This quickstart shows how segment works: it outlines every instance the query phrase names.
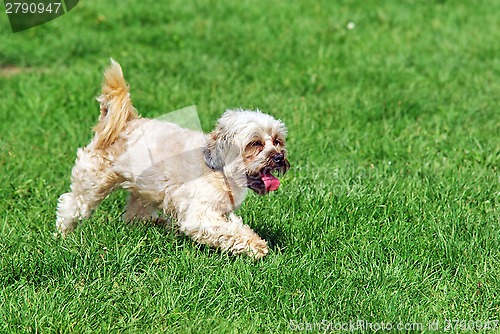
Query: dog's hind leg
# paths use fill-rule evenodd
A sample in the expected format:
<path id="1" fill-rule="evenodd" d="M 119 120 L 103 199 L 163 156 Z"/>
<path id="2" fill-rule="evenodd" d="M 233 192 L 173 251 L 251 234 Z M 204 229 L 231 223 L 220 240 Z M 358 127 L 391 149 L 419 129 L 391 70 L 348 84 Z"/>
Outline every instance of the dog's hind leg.
<path id="1" fill-rule="evenodd" d="M 72 170 L 72 178 L 71 191 L 60 196 L 58 203 L 56 225 L 58 232 L 63 236 L 70 232 L 76 228 L 80 220 L 90 217 L 93 211 L 99 204 L 118 184 L 119 178 L 116 174 L 111 172 L 109 162 L 100 155 L 90 146 L 78 149 L 77 156 L 75 165 Z"/>
<path id="2" fill-rule="evenodd" d="M 123 220 L 127 222 L 132 222 L 135 220 L 148 221 L 155 222 L 159 217 L 157 212 L 158 208 L 158 205 L 142 200 L 136 193 L 131 193 L 128 199 L 127 204 L 125 208 L 125 212 L 123 215 Z"/>
<path id="3" fill-rule="evenodd" d="M 159 205 L 142 199 L 136 193 L 131 193 L 128 199 L 123 216 L 123 220 L 128 223 L 132 223 L 138 221 L 152 224 L 153 225 L 166 228 L 173 231 L 174 227 L 171 217 L 165 217 L 158 215 Z"/>

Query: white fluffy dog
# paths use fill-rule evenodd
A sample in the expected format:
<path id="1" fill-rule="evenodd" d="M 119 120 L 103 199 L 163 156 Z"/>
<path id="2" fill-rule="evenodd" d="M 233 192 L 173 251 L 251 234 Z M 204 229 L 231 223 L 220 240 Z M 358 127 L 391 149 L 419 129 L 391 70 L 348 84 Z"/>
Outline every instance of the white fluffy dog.
<path id="1" fill-rule="evenodd" d="M 102 94 L 98 99 L 101 113 L 94 137 L 88 146 L 78 149 L 76 162 L 72 172 L 71 191 L 60 196 L 58 206 L 56 227 L 63 236 L 75 229 L 81 219 L 88 218 L 101 201 L 116 188 L 126 188 L 130 194 L 124 218 L 128 222 L 136 219 L 153 221 L 165 219 L 157 215 L 157 210 L 162 210 L 164 215 L 174 218 L 180 231 L 197 241 L 235 254 L 245 253 L 257 259 L 268 254 L 267 242 L 261 238 L 232 211 L 243 202 L 247 187 L 262 195 L 279 188 L 279 181 L 273 174 L 284 174 L 290 166 L 286 158 L 285 139 L 287 131 L 282 122 L 258 111 L 229 110 L 224 113 L 213 132 L 206 134 L 182 128 L 172 123 L 139 117 L 129 96 L 129 87 L 124 79 L 120 65 L 111 59 L 111 65 L 106 71 Z"/>

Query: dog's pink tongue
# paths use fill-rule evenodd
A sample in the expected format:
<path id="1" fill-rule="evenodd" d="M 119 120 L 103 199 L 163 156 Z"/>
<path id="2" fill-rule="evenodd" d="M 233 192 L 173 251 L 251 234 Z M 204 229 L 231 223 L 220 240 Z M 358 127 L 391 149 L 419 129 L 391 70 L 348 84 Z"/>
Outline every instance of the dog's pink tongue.
<path id="1" fill-rule="evenodd" d="M 274 191 L 278 189 L 280 184 L 280 183 L 279 179 L 278 179 L 271 174 L 269 173 L 262 175 L 262 177 L 261 178 L 265 185 L 267 191 Z"/>

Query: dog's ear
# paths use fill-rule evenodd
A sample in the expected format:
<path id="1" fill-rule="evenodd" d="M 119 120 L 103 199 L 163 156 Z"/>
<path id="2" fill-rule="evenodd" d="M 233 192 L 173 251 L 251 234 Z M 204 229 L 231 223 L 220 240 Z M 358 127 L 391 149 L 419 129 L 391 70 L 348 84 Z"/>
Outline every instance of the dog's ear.
<path id="1" fill-rule="evenodd" d="M 220 131 L 215 130 L 209 134 L 207 139 L 207 143 L 204 149 L 204 155 L 206 164 L 211 168 L 215 170 L 222 170 L 224 166 L 223 149 L 221 144 Z"/>
<path id="2" fill-rule="evenodd" d="M 223 170 L 225 166 L 227 166 L 232 163 L 241 156 L 241 152 L 237 145 L 234 144 L 232 136 L 228 134 L 219 127 L 207 136 L 207 143 L 204 149 L 204 156 L 206 164 L 211 168 L 215 170 Z"/>

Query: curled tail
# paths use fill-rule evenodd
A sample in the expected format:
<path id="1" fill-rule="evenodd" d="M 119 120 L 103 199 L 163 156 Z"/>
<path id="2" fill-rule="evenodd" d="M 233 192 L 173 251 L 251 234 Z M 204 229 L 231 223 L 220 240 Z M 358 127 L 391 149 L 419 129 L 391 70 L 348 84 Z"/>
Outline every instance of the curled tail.
<path id="1" fill-rule="evenodd" d="M 97 99 L 100 103 L 100 113 L 99 123 L 93 128 L 97 136 L 96 148 L 104 149 L 110 145 L 116 140 L 128 121 L 139 117 L 135 108 L 133 107 L 129 92 L 129 86 L 124 78 L 121 66 L 111 58 L 111 64 L 104 74 L 104 83 L 102 89 L 102 93 Z"/>

